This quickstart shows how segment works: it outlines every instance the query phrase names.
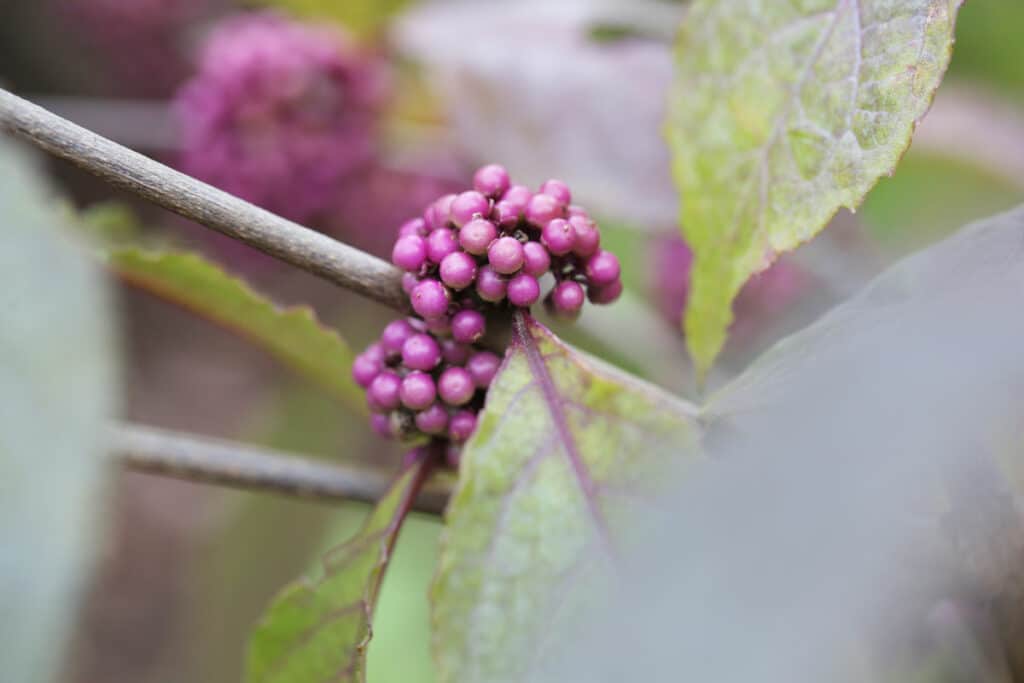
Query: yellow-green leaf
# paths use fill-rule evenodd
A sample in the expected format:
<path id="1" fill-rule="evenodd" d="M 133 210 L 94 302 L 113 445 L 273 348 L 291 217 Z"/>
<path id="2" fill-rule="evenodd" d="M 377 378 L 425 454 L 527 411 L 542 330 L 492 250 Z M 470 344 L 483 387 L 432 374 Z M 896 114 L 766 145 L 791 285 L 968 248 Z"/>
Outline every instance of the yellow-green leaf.
<path id="1" fill-rule="evenodd" d="M 321 325 L 310 307 L 279 308 L 240 279 L 227 273 L 219 266 L 194 253 L 174 251 L 151 252 L 133 248 L 110 250 L 106 255 L 109 267 L 128 283 L 148 291 L 242 335 L 300 374 L 323 388 L 356 411 L 366 411 L 362 393 L 351 378 L 352 351 L 336 332 Z"/>
<path id="2" fill-rule="evenodd" d="M 814 236 L 840 207 L 855 208 L 880 177 L 891 172 L 910 141 L 916 121 L 924 115 L 950 61 L 955 17 L 962 0 L 802 0 L 798 2 L 767 2 L 751 0 L 698 0 L 692 7 L 679 35 L 668 125 L 676 183 L 680 189 L 682 229 L 695 254 L 685 327 L 690 351 L 700 372 L 706 372 L 722 347 L 732 315 L 731 302 L 747 279 L 770 264 L 778 253 L 788 251 Z"/>
<path id="3" fill-rule="evenodd" d="M 285 11 L 294 16 L 302 19 L 334 21 L 343 25 L 357 35 L 368 35 L 379 29 L 381 25 L 393 15 L 410 3 L 410 0 L 259 0 L 260 4 Z"/>
<path id="4" fill-rule="evenodd" d="M 525 314 L 516 315 L 512 342 L 502 369 L 491 388 L 477 430 L 463 452 L 458 487 L 448 508 L 437 577 L 432 589 L 434 650 L 441 683 L 466 683 L 531 680 L 531 674 L 558 642 L 559 626 L 573 617 L 588 588 L 604 584 L 621 553 L 632 519 L 654 496 L 670 487 L 676 473 L 695 460 L 698 431 L 695 408 L 647 384 L 631 378 L 571 348 Z"/>

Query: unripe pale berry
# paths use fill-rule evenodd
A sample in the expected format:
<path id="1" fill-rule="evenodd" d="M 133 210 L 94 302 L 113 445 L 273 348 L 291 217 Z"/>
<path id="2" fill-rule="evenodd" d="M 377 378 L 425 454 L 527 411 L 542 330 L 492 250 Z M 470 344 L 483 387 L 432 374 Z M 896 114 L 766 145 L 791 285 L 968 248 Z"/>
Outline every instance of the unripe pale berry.
<path id="1" fill-rule="evenodd" d="M 475 310 L 462 310 L 454 315 L 451 322 L 452 336 L 458 342 L 469 344 L 474 343 L 484 336 L 486 329 L 486 320 L 483 314 Z"/>
<path id="2" fill-rule="evenodd" d="M 588 298 L 593 304 L 604 305 L 612 303 L 619 298 L 623 290 L 622 280 L 616 280 L 610 284 L 598 287 L 588 287 Z"/>
<path id="3" fill-rule="evenodd" d="M 594 222 L 584 216 L 573 216 L 568 220 L 575 232 L 575 239 L 573 249 L 573 253 L 583 258 L 589 258 L 598 252 L 600 244 L 600 233 L 598 228 Z"/>
<path id="4" fill-rule="evenodd" d="M 458 195 L 451 205 L 451 220 L 457 227 L 461 227 L 477 217 L 486 217 L 490 211 L 490 200 L 478 191 L 467 191 Z"/>
<path id="5" fill-rule="evenodd" d="M 505 298 L 507 291 L 507 280 L 490 266 L 483 266 L 478 271 L 476 283 L 476 291 L 482 300 L 492 303 L 497 303 L 501 301 Z"/>
<path id="6" fill-rule="evenodd" d="M 373 358 L 366 353 L 362 353 L 354 359 L 352 370 L 352 375 L 355 382 L 362 388 L 367 388 L 381 371 L 383 368 L 382 360 Z"/>
<path id="7" fill-rule="evenodd" d="M 371 416 L 371 426 L 375 433 L 385 438 L 391 438 L 394 436 L 389 417 L 384 414 L 376 413 Z"/>
<path id="8" fill-rule="evenodd" d="M 450 367 L 442 372 L 437 383 L 437 393 L 446 404 L 455 407 L 464 405 L 472 399 L 476 389 L 473 378 L 466 369 L 459 367 Z"/>
<path id="9" fill-rule="evenodd" d="M 464 365 L 472 352 L 471 346 L 452 340 L 443 340 L 441 343 L 442 357 L 445 363 L 452 365 Z"/>
<path id="10" fill-rule="evenodd" d="M 470 438 L 476 427 L 477 421 L 476 415 L 472 412 L 467 410 L 461 410 L 456 412 L 450 417 L 448 431 L 449 436 L 453 441 L 462 442 Z"/>
<path id="11" fill-rule="evenodd" d="M 499 274 L 512 274 L 516 272 L 522 267 L 524 260 L 523 247 L 521 243 L 513 237 L 506 236 L 498 239 L 488 247 L 488 260 L 491 267 Z"/>
<path id="12" fill-rule="evenodd" d="M 391 322 L 384 329 L 381 335 L 380 342 L 382 348 L 389 356 L 401 354 L 403 345 L 408 338 L 415 334 L 415 331 L 409 322 L 404 319 L 400 319 Z"/>
<path id="13" fill-rule="evenodd" d="M 373 381 L 368 390 L 368 397 L 374 406 L 382 412 L 390 411 L 398 407 L 400 402 L 399 392 L 402 380 L 396 373 L 389 371 L 382 371 Z"/>
<path id="14" fill-rule="evenodd" d="M 565 280 L 557 285 L 551 295 L 552 305 L 556 314 L 557 315 L 569 317 L 575 316 L 581 309 L 586 298 L 586 294 L 583 288 L 579 283 L 569 280 Z"/>
<path id="15" fill-rule="evenodd" d="M 555 218 L 545 225 L 542 231 L 541 241 L 551 253 L 557 256 L 561 256 L 570 253 L 574 247 L 576 234 L 572 225 L 567 221 L 560 218 Z"/>
<path id="16" fill-rule="evenodd" d="M 474 255 L 482 255 L 486 253 L 489 246 L 497 237 L 497 228 L 490 220 L 479 218 L 472 220 L 463 226 L 458 235 L 459 244 L 467 252 Z"/>
<path id="17" fill-rule="evenodd" d="M 620 278 L 621 271 L 619 262 L 616 256 L 610 252 L 604 250 L 600 250 L 587 261 L 585 271 L 589 283 L 597 287 L 602 287 L 611 284 Z"/>
<path id="18" fill-rule="evenodd" d="M 530 241 L 523 245 L 524 259 L 523 272 L 538 278 L 548 272 L 551 264 L 550 252 L 540 242 Z"/>
<path id="19" fill-rule="evenodd" d="M 540 286 L 536 277 L 525 273 L 521 273 L 510 280 L 507 287 L 507 296 L 509 300 L 514 306 L 521 307 L 528 307 L 534 304 L 540 298 Z"/>
<path id="20" fill-rule="evenodd" d="M 407 221 L 400 226 L 398 233 L 399 238 L 411 235 L 425 237 L 429 232 L 426 222 L 421 216 Z"/>
<path id="21" fill-rule="evenodd" d="M 437 388 L 432 377 L 425 373 L 418 371 L 412 371 L 402 380 L 400 388 L 400 399 L 403 405 L 411 410 L 422 410 L 434 403 L 437 395 Z"/>
<path id="22" fill-rule="evenodd" d="M 498 355 L 489 351 L 479 351 L 472 354 L 464 366 L 473 379 L 477 387 L 481 389 L 485 389 L 489 387 L 501 364 L 501 360 Z"/>
<path id="23" fill-rule="evenodd" d="M 426 320 L 441 318 L 447 311 L 450 299 L 449 291 L 442 283 L 434 279 L 426 279 L 419 282 L 414 288 L 410 297 L 412 306 L 415 312 Z"/>
<path id="24" fill-rule="evenodd" d="M 540 192 L 555 198 L 561 205 L 568 206 L 571 202 L 571 193 L 569 188 L 563 181 L 552 179 L 545 182 L 540 188 Z"/>
<path id="25" fill-rule="evenodd" d="M 427 258 L 427 244 L 422 236 L 411 234 L 399 238 L 394 245 L 392 252 L 392 263 L 406 271 L 418 271 L 423 265 Z"/>
<path id="26" fill-rule="evenodd" d="M 442 228 L 434 230 L 430 233 L 427 239 L 427 255 L 431 263 L 440 264 L 444 257 L 454 252 L 458 251 L 458 243 L 454 231 L 448 228 Z"/>
<path id="27" fill-rule="evenodd" d="M 448 423 L 448 412 L 441 403 L 436 402 L 415 415 L 415 423 L 418 429 L 426 434 L 435 435 L 443 434 L 446 430 Z"/>
<path id="28" fill-rule="evenodd" d="M 496 164 L 492 164 L 479 168 L 474 175 L 473 183 L 476 190 L 484 195 L 493 198 L 499 197 L 506 192 L 510 185 L 510 178 L 506 168 Z"/>
<path id="29" fill-rule="evenodd" d="M 423 371 L 429 371 L 436 367 L 441 361 L 441 350 L 440 346 L 433 336 L 423 333 L 413 335 L 406 340 L 402 348 L 402 361 L 405 366 L 411 369 Z"/>
<path id="30" fill-rule="evenodd" d="M 539 227 L 547 225 L 551 220 L 561 217 L 563 212 L 563 208 L 555 198 L 545 194 L 537 194 L 532 197 L 527 205 L 524 215 L 527 221 Z"/>
<path id="31" fill-rule="evenodd" d="M 440 263 L 439 273 L 443 283 L 456 290 L 461 290 L 473 283 L 477 273 L 477 266 L 475 260 L 468 253 L 457 251 L 446 256 Z"/>

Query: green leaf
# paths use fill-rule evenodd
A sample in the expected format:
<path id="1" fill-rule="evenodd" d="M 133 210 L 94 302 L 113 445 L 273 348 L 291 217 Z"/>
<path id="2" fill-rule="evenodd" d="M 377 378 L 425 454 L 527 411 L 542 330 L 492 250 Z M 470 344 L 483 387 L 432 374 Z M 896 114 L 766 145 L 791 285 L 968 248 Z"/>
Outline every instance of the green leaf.
<path id="1" fill-rule="evenodd" d="M 698 431 L 694 407 L 568 347 L 528 316 L 519 314 L 514 321 L 512 342 L 500 374 L 492 385 L 476 432 L 463 452 L 459 483 L 448 510 L 437 576 L 432 591 L 435 654 L 441 681 L 462 683 L 531 680 L 530 673 L 556 643 L 557 626 L 575 614 L 576 601 L 586 588 L 602 584 L 622 551 L 633 514 L 672 482 L 672 476 L 695 460 Z"/>
<path id="2" fill-rule="evenodd" d="M 101 543 L 97 529 L 103 515 L 108 469 L 105 456 L 106 422 L 115 411 L 116 375 L 111 302 L 100 273 L 84 251 L 68 240 L 70 222 L 29 160 L 0 135 L 0 308 L 3 320 L 0 326 L 0 612 L 5 625 L 0 651 L 4 680 L 39 683 L 57 679 L 66 643 L 76 623 L 75 613 Z"/>
<path id="3" fill-rule="evenodd" d="M 321 683 L 365 680 L 365 651 L 372 634 L 370 622 L 385 570 L 403 521 L 429 472 L 432 462 L 431 457 L 421 457 L 406 468 L 378 504 L 361 530 L 351 540 L 325 556 L 322 576 L 314 581 L 301 580 L 285 588 L 271 605 L 253 634 L 249 651 L 246 681 L 250 683 Z"/>
<path id="4" fill-rule="evenodd" d="M 696 254 L 685 326 L 690 351 L 700 372 L 707 372 L 723 345 L 732 316 L 731 302 L 749 277 L 768 266 L 780 252 L 790 251 L 819 232 L 840 207 L 855 208 L 880 177 L 891 172 L 908 145 L 916 121 L 924 115 L 951 57 L 954 21 L 961 0 L 803 0 L 799 2 L 755 2 L 751 0 L 700 0 L 692 6 L 678 39 L 676 59 L 677 72 L 671 95 L 668 128 L 675 179 L 681 194 L 682 231 Z"/>
<path id="5" fill-rule="evenodd" d="M 409 4 L 411 0 L 259 0 L 260 4 L 286 11 L 290 14 L 301 19 L 334 21 L 340 23 L 357 35 L 367 35 L 377 31 L 392 16 Z"/>
<path id="6" fill-rule="evenodd" d="M 355 411 L 365 412 L 362 393 L 351 378 L 352 351 L 336 332 L 321 325 L 311 308 L 305 306 L 280 309 L 241 280 L 227 273 L 219 266 L 194 253 L 169 251 L 156 253 L 127 247 L 107 253 L 107 263 L 123 280 L 239 333 L 306 378 L 324 388 Z"/>

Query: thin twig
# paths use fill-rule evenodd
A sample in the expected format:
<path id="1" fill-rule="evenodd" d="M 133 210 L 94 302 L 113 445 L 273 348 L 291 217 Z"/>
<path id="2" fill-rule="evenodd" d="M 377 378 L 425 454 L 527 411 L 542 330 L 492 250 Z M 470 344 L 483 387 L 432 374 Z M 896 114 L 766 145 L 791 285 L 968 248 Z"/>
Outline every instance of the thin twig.
<path id="1" fill-rule="evenodd" d="M 129 191 L 184 217 L 195 221 L 332 282 L 402 312 L 408 311 L 408 299 L 401 287 L 401 271 L 382 260 L 309 229 L 277 216 L 78 126 L 0 88 L 0 127 L 116 186 Z"/>
<path id="2" fill-rule="evenodd" d="M 300 456 L 242 444 L 138 425 L 125 424 L 114 427 L 110 434 L 111 451 L 123 466 L 132 470 L 157 474 L 185 480 L 304 498 L 335 502 L 348 501 L 375 502 L 383 495 L 391 481 L 393 473 L 337 463 L 330 464 L 313 461 Z M 418 496 L 413 509 L 423 513 L 440 515 L 451 491 L 444 481 L 434 478 Z"/>

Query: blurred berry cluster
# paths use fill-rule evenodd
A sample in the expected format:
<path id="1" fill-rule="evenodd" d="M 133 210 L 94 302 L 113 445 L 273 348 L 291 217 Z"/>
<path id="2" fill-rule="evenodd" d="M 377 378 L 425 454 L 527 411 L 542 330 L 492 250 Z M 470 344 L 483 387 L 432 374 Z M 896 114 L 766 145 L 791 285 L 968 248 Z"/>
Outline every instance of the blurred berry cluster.
<path id="1" fill-rule="evenodd" d="M 422 215 L 401 225 L 391 260 L 406 272 L 403 283 L 417 317 L 395 321 L 386 327 L 380 339 L 359 356 L 352 367 L 355 381 L 365 389 L 375 431 L 385 436 L 406 439 L 426 437 L 446 444 L 449 464 L 456 467 L 462 444 L 472 433 L 487 390 L 501 363 L 498 355 L 482 347 L 488 319 L 516 308 L 528 308 L 542 299 L 542 278 L 554 281 L 543 301 L 550 314 L 575 319 L 587 298 L 598 305 L 616 301 L 622 290 L 618 258 L 600 248 L 600 230 L 583 208 L 571 204 L 571 192 L 564 182 L 549 179 L 535 193 L 523 185 L 512 185 L 506 169 L 491 164 L 476 171 L 473 190 L 443 196 L 427 206 Z"/>

